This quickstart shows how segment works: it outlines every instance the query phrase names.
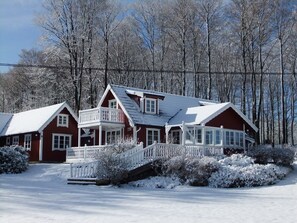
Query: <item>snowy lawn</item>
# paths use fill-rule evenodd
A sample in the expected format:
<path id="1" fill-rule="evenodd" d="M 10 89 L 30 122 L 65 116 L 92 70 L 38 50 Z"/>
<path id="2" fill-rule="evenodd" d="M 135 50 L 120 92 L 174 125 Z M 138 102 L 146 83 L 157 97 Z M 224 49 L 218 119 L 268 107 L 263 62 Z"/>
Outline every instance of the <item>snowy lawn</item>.
<path id="1" fill-rule="evenodd" d="M 275 185 L 255 188 L 225 189 L 219 189 L 204 187 L 179 186 L 172 189 L 156 189 L 128 187 L 118 188 L 109 186 L 99 187 L 95 186 L 67 185 L 66 180 L 69 174 L 69 164 L 36 164 L 30 165 L 29 170 L 22 174 L 10 175 L 0 174 L 0 222 L 7 223 L 40 223 L 57 222 L 86 223 L 98 222 L 107 223 L 122 222 L 148 222 L 152 223 L 161 222 L 201 222 L 205 223 L 224 222 L 232 223 L 245 222 L 257 222 L 266 223 L 280 222 L 293 223 L 297 222 L 297 167 L 295 163 L 295 170 L 291 172 L 287 178 Z"/>

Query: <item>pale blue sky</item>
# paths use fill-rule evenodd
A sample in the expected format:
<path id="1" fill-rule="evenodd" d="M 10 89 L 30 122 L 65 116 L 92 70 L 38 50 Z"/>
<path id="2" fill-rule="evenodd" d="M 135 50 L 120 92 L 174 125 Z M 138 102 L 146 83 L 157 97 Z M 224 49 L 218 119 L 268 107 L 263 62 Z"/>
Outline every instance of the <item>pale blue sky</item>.
<path id="1" fill-rule="evenodd" d="M 34 24 L 34 19 L 39 12 L 42 11 L 42 0 L 0 0 L 0 63 L 17 63 L 19 60 L 19 55 L 22 49 L 30 49 L 39 47 L 39 37 L 41 36 L 42 32 L 41 28 Z M 6 72 L 11 68 L 7 67 L 0 66 L 0 72 Z M 131 2 L 134 0 L 119 0 L 122 2 Z"/>
<path id="2" fill-rule="evenodd" d="M 17 63 L 19 59 L 19 55 L 22 49 L 38 48 L 38 40 L 41 33 L 41 29 L 35 25 L 33 20 L 35 16 L 41 9 L 41 0 L 0 0 L 0 63 Z M 0 72 L 4 72 L 8 71 L 9 67 L 0 67 Z"/>

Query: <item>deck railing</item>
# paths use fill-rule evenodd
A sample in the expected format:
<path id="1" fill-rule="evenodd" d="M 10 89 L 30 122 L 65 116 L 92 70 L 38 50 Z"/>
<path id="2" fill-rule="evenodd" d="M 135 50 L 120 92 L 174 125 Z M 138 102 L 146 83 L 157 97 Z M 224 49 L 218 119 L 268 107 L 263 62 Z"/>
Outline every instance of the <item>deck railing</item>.
<path id="1" fill-rule="evenodd" d="M 103 146 L 93 146 L 75 147 L 67 148 L 66 153 L 66 162 L 85 161 L 87 161 L 94 160 L 97 153 L 104 151 L 110 147 L 109 145 L 105 145 Z"/>
<path id="2" fill-rule="evenodd" d="M 86 125 L 99 124 L 99 122 L 103 122 L 120 123 L 124 123 L 124 115 L 122 111 L 123 110 L 118 109 L 103 107 L 98 107 L 100 108 L 96 108 L 84 110 L 79 111 L 79 119 L 78 123 L 79 127 L 83 127 Z"/>
<path id="3" fill-rule="evenodd" d="M 192 157 L 199 157 L 208 156 L 223 155 L 223 148 L 217 147 L 186 146 L 174 144 L 155 143 L 145 148 L 144 149 L 142 143 L 131 149 L 119 155 L 122 160 L 128 164 L 128 169 L 131 170 L 160 159 L 165 159 L 179 155 L 184 155 Z M 71 178 L 93 178 L 96 174 L 98 164 L 98 160 L 86 163 L 75 163 L 71 165 Z M 93 154 L 97 152 L 101 152 L 109 148 L 105 147 L 101 147 L 93 151 L 86 148 L 82 148 L 83 150 L 77 148 L 75 149 L 80 151 L 79 154 L 83 154 L 88 157 L 91 157 L 91 155 L 86 155 L 86 153 Z M 83 158 L 83 155 L 79 156 Z"/>

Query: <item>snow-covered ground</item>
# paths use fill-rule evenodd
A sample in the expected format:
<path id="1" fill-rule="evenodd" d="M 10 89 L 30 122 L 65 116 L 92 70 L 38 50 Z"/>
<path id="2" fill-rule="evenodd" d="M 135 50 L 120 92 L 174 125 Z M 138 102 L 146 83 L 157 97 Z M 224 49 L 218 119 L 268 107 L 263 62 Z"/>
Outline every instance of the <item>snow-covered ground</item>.
<path id="1" fill-rule="evenodd" d="M 295 163 L 295 169 L 287 178 L 276 185 L 256 188 L 226 189 L 219 189 L 204 187 L 179 186 L 172 189 L 156 189 L 131 187 L 127 186 L 119 188 L 109 186 L 99 187 L 95 186 L 67 185 L 66 180 L 69 173 L 69 164 L 35 164 L 30 166 L 29 170 L 23 174 L 11 175 L 0 174 L 0 223 L 37 223 L 60 222 L 83 223 L 102 222 L 110 223 L 119 222 L 123 223 L 130 222 L 168 222 L 172 223 L 181 222 L 198 222 L 209 223 L 226 222 L 230 223 L 247 222 L 256 222 L 267 223 L 280 222 L 293 223 L 297 222 L 297 167 Z"/>

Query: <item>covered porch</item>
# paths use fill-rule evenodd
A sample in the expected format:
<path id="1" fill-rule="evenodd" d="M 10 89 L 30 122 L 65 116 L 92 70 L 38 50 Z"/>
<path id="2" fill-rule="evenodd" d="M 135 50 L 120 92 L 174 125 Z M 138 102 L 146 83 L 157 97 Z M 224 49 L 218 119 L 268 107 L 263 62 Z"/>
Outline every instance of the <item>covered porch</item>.
<path id="1" fill-rule="evenodd" d="M 205 147 L 239 149 L 246 150 L 248 146 L 254 143 L 253 139 L 250 136 L 249 138 L 243 129 L 243 131 L 231 129 L 225 129 L 223 126 L 219 127 L 213 127 L 195 124 L 186 124 L 184 121 L 182 124 L 174 125 L 170 125 L 166 124 L 165 128 L 166 136 L 166 144 L 179 144 L 185 146 L 194 146 Z"/>

